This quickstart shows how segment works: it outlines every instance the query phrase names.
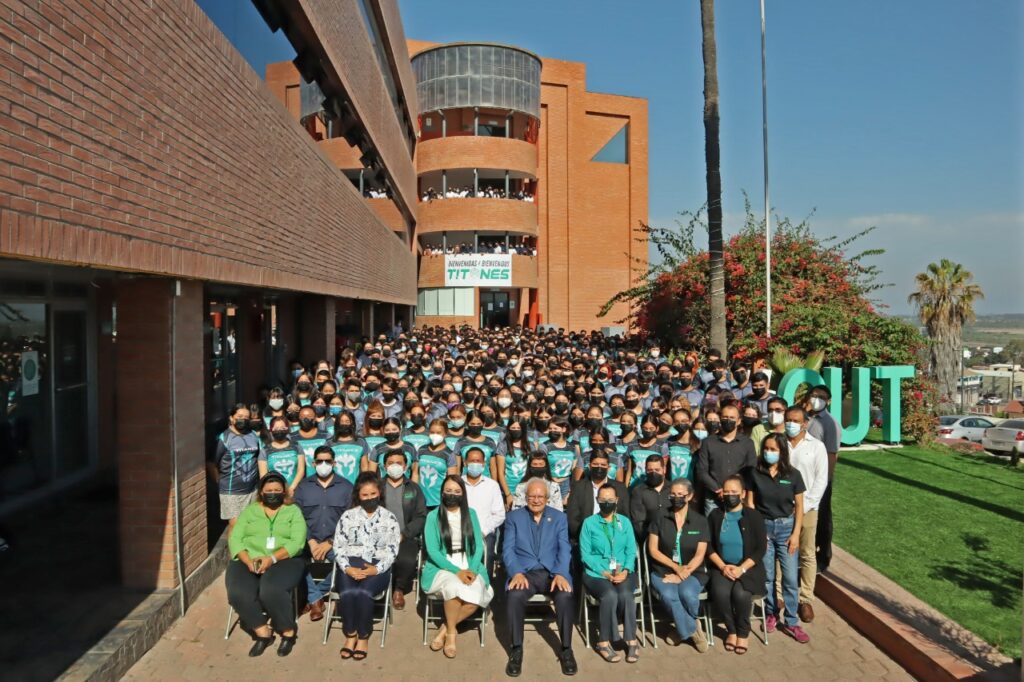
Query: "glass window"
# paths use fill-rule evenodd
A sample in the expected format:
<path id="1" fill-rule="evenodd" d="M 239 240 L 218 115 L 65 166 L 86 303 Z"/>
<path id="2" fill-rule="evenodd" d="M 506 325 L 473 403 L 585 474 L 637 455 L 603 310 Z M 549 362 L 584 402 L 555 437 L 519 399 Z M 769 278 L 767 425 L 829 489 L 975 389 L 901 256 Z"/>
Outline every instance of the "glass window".
<path id="1" fill-rule="evenodd" d="M 449 288 L 438 290 L 438 303 L 437 314 L 450 316 L 454 314 L 454 290 Z"/>
<path id="2" fill-rule="evenodd" d="M 612 163 L 628 164 L 628 122 L 599 150 L 592 159 L 592 161 Z"/>
<path id="3" fill-rule="evenodd" d="M 471 316 L 475 315 L 474 306 L 474 288 L 454 288 L 454 315 L 461 316 Z"/>

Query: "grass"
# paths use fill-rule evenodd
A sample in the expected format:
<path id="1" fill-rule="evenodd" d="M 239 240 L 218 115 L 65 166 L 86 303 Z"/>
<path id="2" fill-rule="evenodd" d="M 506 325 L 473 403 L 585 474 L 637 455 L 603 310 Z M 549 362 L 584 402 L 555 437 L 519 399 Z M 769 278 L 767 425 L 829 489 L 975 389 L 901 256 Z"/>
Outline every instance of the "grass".
<path id="1" fill-rule="evenodd" d="M 1024 468 L 1012 469 L 990 456 L 961 454 L 942 446 L 842 453 L 839 460 L 833 501 L 836 544 L 861 559 L 933 607 L 1014 658 L 1021 657 L 1021 588 L 1024 565 Z"/>

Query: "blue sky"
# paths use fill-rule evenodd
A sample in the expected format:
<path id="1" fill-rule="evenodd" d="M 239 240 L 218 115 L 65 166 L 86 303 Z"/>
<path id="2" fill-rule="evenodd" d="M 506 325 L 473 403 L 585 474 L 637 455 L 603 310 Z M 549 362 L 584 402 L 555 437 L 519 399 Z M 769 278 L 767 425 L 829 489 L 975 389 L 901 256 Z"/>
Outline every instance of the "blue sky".
<path id="1" fill-rule="evenodd" d="M 1024 4 L 1020 0 L 825 2 L 818 0 L 767 0 L 771 200 L 776 213 L 799 219 L 814 210 L 811 226 L 818 235 L 846 237 L 872 224 L 879 229 L 858 243 L 861 248 L 884 247 L 888 253 L 873 260 L 882 270 L 882 281 L 894 284 L 877 295 L 896 314 L 910 311 L 906 301 L 915 273 L 944 256 L 965 264 L 988 294 L 978 306 L 979 313 L 1024 313 L 1022 274 L 1024 252 Z M 486 6 L 464 0 L 399 0 L 407 36 L 432 41 L 480 40 L 515 44 L 549 57 L 586 62 L 589 89 L 648 98 L 650 117 L 650 220 L 655 225 L 669 225 L 677 211 L 698 208 L 705 200 L 699 5 L 696 0 L 628 3 L 599 0 L 529 0 Z M 757 0 L 719 0 L 716 10 L 721 104 L 722 169 L 727 232 L 735 230 L 742 218 L 744 189 L 756 207 L 763 206 L 762 183 L 759 13 Z M 248 0 L 199 0 L 253 65 L 292 57 L 280 34 L 269 39 Z"/>

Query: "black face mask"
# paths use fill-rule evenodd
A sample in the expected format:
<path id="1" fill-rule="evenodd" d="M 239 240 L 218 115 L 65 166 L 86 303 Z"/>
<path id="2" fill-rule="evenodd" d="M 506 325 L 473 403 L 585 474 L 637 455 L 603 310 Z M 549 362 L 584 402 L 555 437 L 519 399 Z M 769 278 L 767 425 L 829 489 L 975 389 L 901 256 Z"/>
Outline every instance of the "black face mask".
<path id="1" fill-rule="evenodd" d="M 441 497 L 441 505 L 447 508 L 460 507 L 463 496 L 461 494 L 443 493 Z"/>
<path id="2" fill-rule="evenodd" d="M 681 436 L 686 434 L 689 430 L 690 426 L 688 423 L 679 423 L 681 424 L 676 424 L 674 428 L 676 429 L 677 435 Z"/>
<path id="3" fill-rule="evenodd" d="M 494 425 L 496 418 L 495 414 L 481 412 L 481 418 L 483 421 L 485 426 L 490 426 Z"/>
<path id="4" fill-rule="evenodd" d="M 276 509 L 282 506 L 284 502 L 284 493 L 263 493 L 262 497 L 264 505 L 271 509 Z"/>
<path id="5" fill-rule="evenodd" d="M 470 404 L 475 401 L 476 393 L 471 391 L 467 391 L 463 393 L 464 402 L 467 404 Z"/>
<path id="6" fill-rule="evenodd" d="M 535 425 L 537 430 L 541 432 L 546 432 L 549 427 L 550 423 L 550 419 L 535 419 Z"/>
<path id="7" fill-rule="evenodd" d="M 746 381 L 747 377 L 747 372 L 737 372 L 733 374 L 737 384 L 742 384 Z"/>
<path id="8" fill-rule="evenodd" d="M 667 433 L 672 426 L 663 422 L 659 421 L 658 424 L 658 433 L 663 434 Z"/>
<path id="9" fill-rule="evenodd" d="M 623 435 L 629 435 L 635 431 L 635 425 L 626 423 L 622 423 L 621 426 L 621 431 Z"/>
<path id="10" fill-rule="evenodd" d="M 590 470 L 590 475 L 592 480 L 596 482 L 602 481 L 606 479 L 608 474 L 608 468 L 604 466 L 599 467 L 592 467 Z"/>
<path id="11" fill-rule="evenodd" d="M 725 494 L 722 499 L 726 509 L 731 509 L 737 506 L 741 503 L 741 496 L 734 494 Z"/>
<path id="12" fill-rule="evenodd" d="M 721 418 L 721 425 L 720 429 L 722 434 L 727 435 L 735 431 L 737 426 L 737 420 L 730 418 Z"/>
<path id="13" fill-rule="evenodd" d="M 555 402 L 555 412 L 558 414 L 566 414 L 569 410 L 569 403 L 565 402 Z"/>
<path id="14" fill-rule="evenodd" d="M 288 412 L 286 415 L 287 420 L 292 423 L 296 423 L 300 421 L 299 412 Z"/>
<path id="15" fill-rule="evenodd" d="M 576 415 L 571 415 L 568 419 L 569 424 L 571 428 L 575 429 L 579 429 L 584 423 L 584 418 L 580 416 Z"/>
<path id="16" fill-rule="evenodd" d="M 327 405 L 314 405 L 313 407 L 315 415 L 318 417 L 323 417 L 327 412 Z"/>
<path id="17" fill-rule="evenodd" d="M 384 437 L 387 442 L 392 444 L 398 442 L 401 436 L 400 432 L 389 432 L 384 434 Z"/>
<path id="18" fill-rule="evenodd" d="M 247 420 L 244 421 L 240 420 L 234 423 L 234 427 L 238 432 L 242 434 L 246 434 L 250 432 L 250 426 Z"/>
<path id="19" fill-rule="evenodd" d="M 389 392 L 387 393 L 382 393 L 381 400 L 386 403 L 391 403 L 395 398 L 395 392 Z"/>
<path id="20" fill-rule="evenodd" d="M 531 467 L 528 469 L 529 477 L 536 477 L 543 478 L 547 476 L 548 472 L 548 468 L 535 467 Z"/>
<path id="21" fill-rule="evenodd" d="M 669 496 L 669 505 L 672 510 L 681 510 L 687 505 L 687 501 L 685 497 L 677 496 Z"/>
<path id="22" fill-rule="evenodd" d="M 587 418 L 585 421 L 585 425 L 588 429 L 592 430 L 596 430 L 602 426 L 603 422 L 600 418 Z"/>
<path id="23" fill-rule="evenodd" d="M 380 504 L 380 497 L 373 497 L 375 498 L 363 499 L 359 500 L 359 505 L 365 512 L 370 513 L 376 511 Z"/>
<path id="24" fill-rule="evenodd" d="M 384 420 L 383 418 L 370 418 L 366 420 L 371 429 L 379 429 L 383 426 Z"/>
<path id="25" fill-rule="evenodd" d="M 692 383 L 692 377 L 688 376 L 685 376 L 681 377 L 680 382 L 683 387 L 689 387 Z"/>
<path id="26" fill-rule="evenodd" d="M 272 432 L 272 437 L 275 442 L 286 442 L 289 437 L 289 430 L 276 430 Z"/>
<path id="27" fill-rule="evenodd" d="M 305 381 L 296 383 L 296 387 L 299 392 L 307 392 L 311 391 L 312 387 L 312 383 Z"/>
<path id="28" fill-rule="evenodd" d="M 466 432 L 469 436 L 476 437 L 480 436 L 482 432 L 482 425 L 478 424 L 466 425 Z"/>
<path id="29" fill-rule="evenodd" d="M 706 428 L 709 434 L 716 434 L 720 432 L 721 428 L 720 422 L 712 421 L 706 422 Z"/>
<path id="30" fill-rule="evenodd" d="M 301 418 L 299 422 L 301 429 L 306 431 L 310 430 L 314 428 L 316 424 L 315 420 L 310 418 Z"/>
<path id="31" fill-rule="evenodd" d="M 522 429 L 509 429 L 508 434 L 510 438 L 513 442 L 517 442 L 521 439 L 522 435 Z"/>
<path id="32" fill-rule="evenodd" d="M 610 409 L 612 416 L 617 417 L 621 416 L 625 411 L 625 407 L 622 405 L 613 405 Z"/>
<path id="33" fill-rule="evenodd" d="M 376 382 L 370 382 L 365 385 L 365 390 L 371 393 L 376 392 L 380 388 L 380 384 Z"/>
<path id="34" fill-rule="evenodd" d="M 639 404 L 639 399 L 625 399 L 624 404 L 626 408 L 632 410 L 636 408 Z"/>
<path id="35" fill-rule="evenodd" d="M 354 432 L 354 426 L 350 424 L 340 424 L 336 426 L 335 431 L 336 434 L 345 437 L 351 436 Z"/>
<path id="36" fill-rule="evenodd" d="M 425 422 L 425 415 L 415 414 L 410 417 L 410 421 L 413 426 L 418 428 L 423 426 Z"/>
<path id="37" fill-rule="evenodd" d="M 745 416 L 742 418 L 742 422 L 745 428 L 749 429 L 754 427 L 761 422 L 760 417 L 749 416 Z"/>
<path id="38" fill-rule="evenodd" d="M 585 393 L 578 393 L 574 395 L 574 399 L 576 403 L 580 404 L 586 401 L 587 397 Z"/>
<path id="39" fill-rule="evenodd" d="M 663 474 L 656 472 L 647 472 L 645 478 L 647 485 L 653 488 L 658 486 L 662 484 L 664 480 Z"/>
<path id="40" fill-rule="evenodd" d="M 617 508 L 617 501 L 599 501 L 598 504 L 601 514 L 610 514 L 614 512 Z"/>
<path id="41" fill-rule="evenodd" d="M 763 388 L 752 388 L 752 396 L 759 398 L 763 397 L 767 393 L 767 389 Z"/>

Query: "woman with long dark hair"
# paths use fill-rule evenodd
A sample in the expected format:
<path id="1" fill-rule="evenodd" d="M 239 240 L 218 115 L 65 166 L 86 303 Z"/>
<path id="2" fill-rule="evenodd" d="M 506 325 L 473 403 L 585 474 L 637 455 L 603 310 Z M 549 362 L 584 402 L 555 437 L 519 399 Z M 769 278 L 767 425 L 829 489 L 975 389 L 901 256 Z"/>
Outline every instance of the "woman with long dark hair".
<path id="1" fill-rule="evenodd" d="M 428 513 L 424 534 L 425 539 L 426 561 L 423 566 L 421 582 L 427 595 L 440 595 L 444 602 L 444 620 L 430 646 L 433 651 L 443 650 L 446 657 L 455 658 L 457 625 L 470 616 L 479 608 L 487 608 L 493 596 L 484 562 L 484 541 L 476 513 L 469 507 L 464 481 L 456 475 L 448 475 L 443 482 L 440 506 Z"/>

